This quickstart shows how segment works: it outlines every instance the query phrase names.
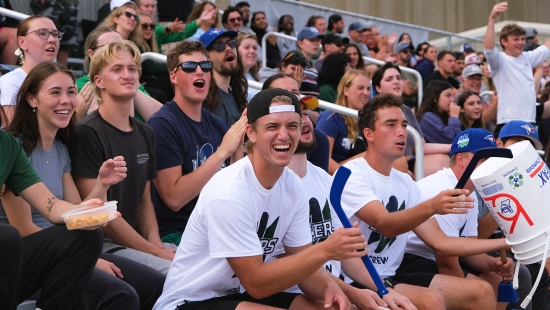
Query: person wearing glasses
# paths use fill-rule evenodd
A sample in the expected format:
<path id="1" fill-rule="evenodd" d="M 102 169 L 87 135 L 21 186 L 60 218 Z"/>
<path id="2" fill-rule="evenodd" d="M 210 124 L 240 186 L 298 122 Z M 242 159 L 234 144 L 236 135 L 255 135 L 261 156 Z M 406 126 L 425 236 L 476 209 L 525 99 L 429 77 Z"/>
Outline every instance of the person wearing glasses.
<path id="1" fill-rule="evenodd" d="M 125 257 L 153 268 L 166 274 L 173 258 L 175 249 L 166 249 L 159 236 L 156 218 L 150 194 L 150 181 L 156 178 L 156 145 L 153 129 L 131 117 L 132 102 L 138 93 L 141 58 L 138 48 L 131 42 L 126 40 L 119 42 L 112 42 L 97 50 L 90 65 L 91 86 L 100 108 L 80 120 L 76 127 L 75 133 L 69 144 L 69 153 L 72 159 L 72 174 L 81 197 L 88 196 L 96 181 L 98 168 L 106 159 L 115 156 L 123 156 L 127 163 L 127 178 L 117 184 L 110 187 L 104 200 L 109 201 L 114 200 L 118 201 L 118 210 L 125 215 L 110 222 L 104 231 L 106 237 L 103 247 L 103 252 Z"/>
<path id="2" fill-rule="evenodd" d="M 149 89 L 153 88 L 154 90 L 159 91 L 165 96 L 158 101 L 164 104 L 173 98 L 174 92 L 170 84 L 169 76 L 167 67 L 165 63 L 151 59 L 148 59 L 142 62 L 142 74 L 140 78 L 140 83 L 144 85 Z M 159 53 L 155 32 L 155 26 L 153 18 L 150 14 L 139 14 L 139 15 L 143 41 L 144 45 L 137 45 L 141 53 L 150 52 Z"/>
<path id="3" fill-rule="evenodd" d="M 23 63 L 21 67 L 0 77 L 0 103 L 3 107 L 5 114 L 5 118 L 3 122 L 6 126 L 10 123 L 13 116 L 16 103 L 16 96 L 19 89 L 30 70 L 43 61 L 54 61 L 58 53 L 60 44 L 63 33 L 58 31 L 52 20 L 47 17 L 39 16 L 31 16 L 20 23 L 17 29 L 17 42 L 18 48 L 16 51 Z M 77 109 L 77 114 L 83 112 Z"/>
<path id="4" fill-rule="evenodd" d="M 407 71 L 402 71 L 403 89 L 403 93 L 402 98 L 405 105 L 406 105 L 414 111 L 418 108 L 418 100 L 417 96 L 418 90 L 418 79 L 416 75 Z M 412 55 L 409 42 L 403 41 L 398 43 L 395 47 L 395 51 L 397 58 L 397 65 L 404 67 L 410 68 L 411 57 Z"/>
<path id="5" fill-rule="evenodd" d="M 119 42 L 123 40 L 120 34 L 111 28 L 105 27 L 98 27 L 91 32 L 86 39 L 84 46 L 86 53 L 83 66 L 86 73 L 89 72 L 91 59 L 100 48 L 111 42 Z M 134 107 L 132 115 L 136 119 L 142 122 L 148 120 L 150 116 L 160 108 L 162 104 L 153 98 L 159 98 L 159 96 L 152 92 L 151 95 L 141 84 L 137 87 L 139 91 L 133 101 Z M 79 95 L 88 107 L 87 112 L 92 112 L 98 109 L 97 101 L 92 91 L 90 84 L 90 77 L 86 74 L 75 81 L 78 88 Z"/>
<path id="6" fill-rule="evenodd" d="M 130 40 L 138 46 L 141 46 L 145 45 L 139 25 L 139 17 L 136 6 L 133 2 L 127 2 L 121 6 L 113 8 L 111 12 L 99 26 L 103 26 L 114 29 L 116 31 L 121 35 L 124 40 Z"/>
<path id="7" fill-rule="evenodd" d="M 168 54 L 167 65 L 170 71 L 170 79 L 175 91 L 174 99 L 163 106 L 147 123 L 154 131 L 157 153 L 156 161 L 158 177 L 154 180 L 151 193 L 162 241 L 179 245 L 190 216 L 194 209 L 200 192 L 204 186 L 216 172 L 243 157 L 242 140 L 247 117 L 243 116 L 229 129 L 224 121 L 203 107 L 203 102 L 207 96 L 212 80 L 213 63 L 207 57 L 208 53 L 200 42 L 182 41 Z"/>
<path id="8" fill-rule="evenodd" d="M 215 82 L 211 85 L 204 103 L 205 108 L 217 115 L 226 122 L 229 128 L 239 120 L 243 111 L 247 105 L 247 95 L 248 83 L 244 75 L 243 66 L 238 56 L 236 46 L 237 42 L 236 40 L 237 32 L 233 31 L 227 31 L 216 28 L 213 28 L 204 33 L 200 38 L 200 42 L 202 42 L 208 52 L 209 57 L 213 64 L 213 77 Z"/>
<path id="9" fill-rule="evenodd" d="M 232 6 L 229 6 L 224 12 L 222 16 L 222 24 L 225 29 L 231 31 L 239 32 L 240 31 L 242 26 L 243 26 L 243 21 L 241 12 L 236 8 Z"/>
<path id="10" fill-rule="evenodd" d="M 78 33 L 78 22 L 77 18 L 78 12 L 78 1 L 74 0 L 52 0 L 48 1 L 40 0 L 31 0 L 30 5 L 33 15 L 39 15 L 47 17 L 51 19 L 57 28 L 64 31 L 64 36 L 60 40 L 60 46 L 57 57 L 57 61 L 67 67 L 68 63 L 69 53 L 78 49 L 79 44 Z"/>

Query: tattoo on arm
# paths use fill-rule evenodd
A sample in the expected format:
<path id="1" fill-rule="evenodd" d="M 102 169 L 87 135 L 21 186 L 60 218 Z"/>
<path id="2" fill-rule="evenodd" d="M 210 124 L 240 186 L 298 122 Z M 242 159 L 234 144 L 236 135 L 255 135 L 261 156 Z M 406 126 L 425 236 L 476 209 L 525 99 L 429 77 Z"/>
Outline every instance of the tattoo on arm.
<path id="1" fill-rule="evenodd" d="M 53 198 L 48 198 L 47 207 L 47 213 L 46 217 L 49 221 L 50 219 L 50 217 L 51 211 L 53 207 L 57 200 L 56 201 L 56 197 L 51 197 Z"/>

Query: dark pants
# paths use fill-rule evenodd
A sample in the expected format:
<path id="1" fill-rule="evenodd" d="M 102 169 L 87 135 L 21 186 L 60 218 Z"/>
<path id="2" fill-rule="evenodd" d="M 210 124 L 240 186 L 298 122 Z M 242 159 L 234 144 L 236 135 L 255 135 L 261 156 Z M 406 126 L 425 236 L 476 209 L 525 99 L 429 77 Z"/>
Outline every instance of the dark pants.
<path id="1" fill-rule="evenodd" d="M 86 310 L 99 309 L 105 310 L 116 309 L 138 309 L 145 310 L 152 309 L 155 303 L 160 296 L 164 285 L 165 275 L 154 269 L 126 258 L 111 254 L 103 253 L 99 257 L 112 263 L 120 269 L 122 274 L 123 278 L 121 279 L 96 268 L 90 277 L 84 290 L 83 297 L 86 306 Z"/>
<path id="2" fill-rule="evenodd" d="M 10 225 L 0 224 L 0 305 L 6 309 L 15 309 L 19 303 L 25 300 L 41 288 L 42 293 L 35 306 L 43 310 L 56 309 L 73 309 L 81 300 L 81 293 L 97 261 L 103 245 L 103 235 L 100 229 L 89 231 L 78 230 L 68 231 L 65 226 L 57 225 L 22 238 L 16 229 Z"/>
<path id="3" fill-rule="evenodd" d="M 549 278 L 548 273 L 545 269 L 542 274 L 542 277 L 536 290 L 532 300 L 532 309 L 537 310 L 550 309 L 550 294 L 549 290 L 550 284 L 550 276 Z M 539 262 L 534 264 L 526 265 L 530 272 L 533 284 L 538 274 L 540 266 L 541 266 Z"/>

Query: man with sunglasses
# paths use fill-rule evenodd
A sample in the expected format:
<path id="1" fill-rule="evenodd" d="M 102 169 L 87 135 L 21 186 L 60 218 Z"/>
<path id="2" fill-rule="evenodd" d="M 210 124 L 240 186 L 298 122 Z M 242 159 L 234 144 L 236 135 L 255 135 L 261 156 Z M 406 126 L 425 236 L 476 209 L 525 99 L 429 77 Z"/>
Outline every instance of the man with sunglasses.
<path id="1" fill-rule="evenodd" d="M 345 48 L 342 37 L 332 33 L 326 35 L 322 42 L 322 46 L 324 54 L 324 57 L 317 60 L 314 64 L 314 68 L 319 72 L 321 69 L 325 58 L 329 55 L 334 53 L 343 52 Z"/>
<path id="2" fill-rule="evenodd" d="M 204 107 L 221 118 L 230 127 L 240 119 L 241 115 L 247 104 L 247 99 L 246 92 L 248 88 L 248 84 L 241 71 L 237 54 L 236 41 L 237 32 L 212 28 L 201 35 L 200 39 L 207 51 L 210 60 L 213 64 L 213 75 L 216 86 L 208 88 L 208 95 L 204 102 Z"/>
<path id="3" fill-rule="evenodd" d="M 404 104 L 408 106 L 412 109 L 418 109 L 418 100 L 417 96 L 418 88 L 418 79 L 416 75 L 412 73 L 402 70 L 401 74 L 403 81 L 403 92 L 402 97 Z M 398 42 L 395 47 L 395 52 L 397 57 L 397 61 L 396 63 L 400 66 L 410 68 L 411 52 L 409 48 L 409 43 L 405 42 Z"/>
<path id="4" fill-rule="evenodd" d="M 222 24 L 226 30 L 238 32 L 240 31 L 242 26 L 243 26 L 243 20 L 241 12 L 236 8 L 232 6 L 229 6 L 224 12 L 222 16 Z"/>
<path id="5" fill-rule="evenodd" d="M 200 42 L 182 41 L 167 55 L 167 65 L 170 71 L 170 77 L 175 93 L 174 100 L 166 104 L 148 120 L 148 125 L 154 129 L 157 146 L 157 164 L 158 177 L 154 182 L 152 188 L 152 200 L 155 207 L 160 234 L 162 241 L 179 245 L 184 230 L 197 202 L 200 191 L 216 172 L 243 157 L 242 140 L 246 118 L 242 117 L 229 129 L 223 120 L 202 107 L 202 103 L 206 98 L 211 81 L 213 64 L 207 59 L 207 51 Z"/>

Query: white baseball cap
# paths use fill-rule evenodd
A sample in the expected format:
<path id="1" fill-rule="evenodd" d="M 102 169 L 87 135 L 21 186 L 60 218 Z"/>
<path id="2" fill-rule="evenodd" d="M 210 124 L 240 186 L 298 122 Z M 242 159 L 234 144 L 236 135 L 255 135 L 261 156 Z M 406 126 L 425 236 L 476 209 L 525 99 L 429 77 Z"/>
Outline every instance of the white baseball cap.
<path id="1" fill-rule="evenodd" d="M 111 0 L 110 3 L 110 9 L 111 11 L 116 8 L 119 7 L 121 7 L 126 4 L 129 3 L 133 4 L 134 6 L 136 5 L 134 1 L 128 0 Z"/>

